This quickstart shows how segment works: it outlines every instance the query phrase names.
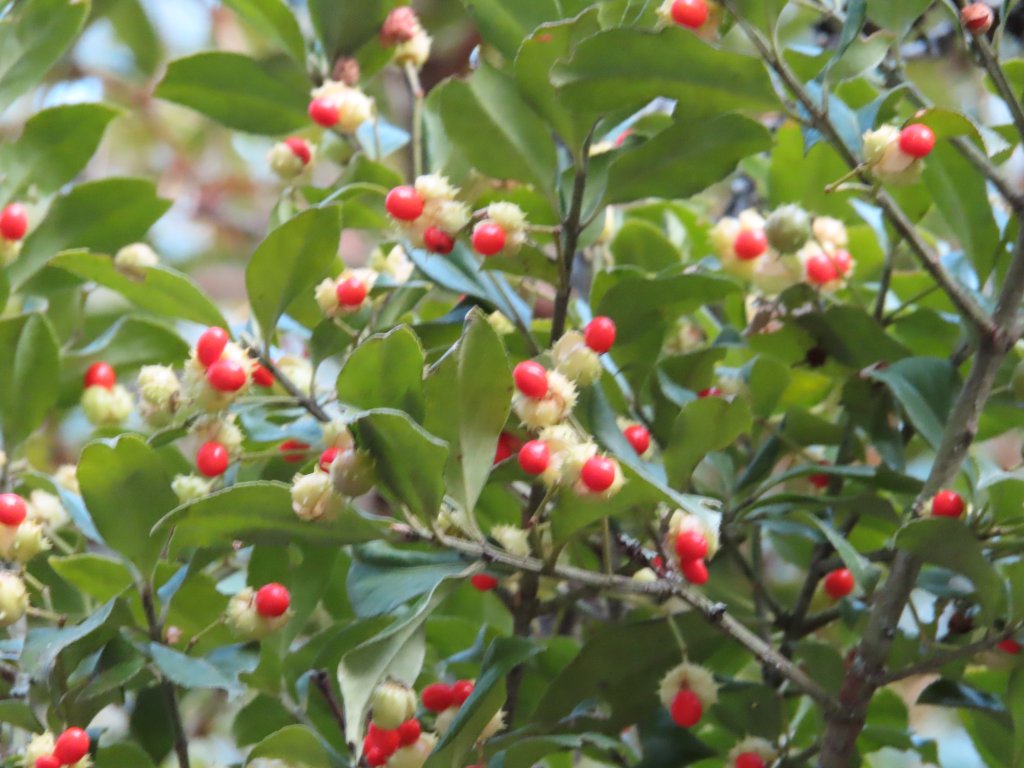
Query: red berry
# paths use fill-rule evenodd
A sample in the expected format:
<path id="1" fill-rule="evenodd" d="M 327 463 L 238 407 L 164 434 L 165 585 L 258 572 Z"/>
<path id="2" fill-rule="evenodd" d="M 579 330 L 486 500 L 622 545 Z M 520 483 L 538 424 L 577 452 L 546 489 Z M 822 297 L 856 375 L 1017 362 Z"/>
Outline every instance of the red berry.
<path id="1" fill-rule="evenodd" d="M 429 227 L 424 231 L 423 238 L 425 247 L 429 252 L 445 255 L 450 254 L 454 248 L 455 242 L 454 238 L 436 227 Z"/>
<path id="2" fill-rule="evenodd" d="M 521 446 L 520 440 L 510 433 L 503 432 L 499 435 L 493 463 L 497 464 L 509 458 L 514 453 L 518 451 Z"/>
<path id="3" fill-rule="evenodd" d="M 225 329 L 218 327 L 210 327 L 200 335 L 196 345 L 196 357 L 202 365 L 208 367 L 221 358 L 230 338 L 228 333 Z"/>
<path id="4" fill-rule="evenodd" d="M 692 530 L 684 530 L 677 535 L 675 543 L 675 550 L 681 562 L 700 560 L 706 557 L 708 553 L 708 543 L 706 537 L 698 531 Z"/>
<path id="5" fill-rule="evenodd" d="M 518 456 L 518 460 L 521 467 L 527 474 L 536 475 L 542 474 L 548 468 L 550 461 L 550 451 L 548 445 L 544 442 L 540 440 L 530 440 L 521 447 Z"/>
<path id="6" fill-rule="evenodd" d="M 415 743 L 419 739 L 422 732 L 422 727 L 418 720 L 414 719 L 410 719 L 402 723 L 397 729 L 401 746 L 409 746 Z"/>
<path id="7" fill-rule="evenodd" d="M 830 256 L 837 272 L 840 277 L 847 275 L 850 271 L 853 265 L 853 260 L 851 254 L 846 249 L 838 249 Z"/>
<path id="8" fill-rule="evenodd" d="M 678 727 L 691 728 L 699 722 L 703 714 L 703 705 L 699 697 L 691 689 L 682 689 L 676 695 L 671 704 L 670 713 L 673 721 Z"/>
<path id="9" fill-rule="evenodd" d="M 1024 647 L 1017 641 L 1012 638 L 1007 638 L 997 644 L 997 648 L 1006 653 L 1015 655 L 1019 654 Z"/>
<path id="10" fill-rule="evenodd" d="M 837 279 L 838 275 L 838 271 L 834 262 L 827 256 L 823 254 L 817 254 L 808 258 L 805 264 L 805 268 L 807 281 L 813 285 L 825 285 Z"/>
<path id="11" fill-rule="evenodd" d="M 709 574 L 706 562 L 700 558 L 694 560 L 682 561 L 680 564 L 680 570 L 685 579 L 690 583 L 697 585 L 704 585 L 709 579 Z"/>
<path id="12" fill-rule="evenodd" d="M 386 730 L 380 728 L 371 722 L 368 729 L 367 735 L 367 739 L 370 745 L 379 749 L 385 756 L 389 756 L 395 752 L 400 746 L 400 735 L 398 729 Z"/>
<path id="13" fill-rule="evenodd" d="M 712 387 L 701 390 L 698 393 L 698 398 L 703 399 L 709 397 L 720 396 L 724 393 L 719 388 L 712 386 Z"/>
<path id="14" fill-rule="evenodd" d="M 281 443 L 278 448 L 281 454 L 281 458 L 288 463 L 302 463 L 305 459 L 310 446 L 307 444 L 294 439 L 288 439 Z"/>
<path id="15" fill-rule="evenodd" d="M 960 517 L 964 510 L 965 505 L 961 496 L 957 493 L 951 490 L 941 490 L 932 498 L 931 511 L 933 516 L 946 517 Z"/>
<path id="16" fill-rule="evenodd" d="M 96 362 L 89 366 L 84 376 L 83 381 L 85 387 L 99 386 L 108 389 L 113 388 L 116 382 L 116 374 L 112 366 L 106 362 Z"/>
<path id="17" fill-rule="evenodd" d="M 337 447 L 331 447 L 323 451 L 318 462 L 320 469 L 325 472 L 329 471 L 332 464 L 340 451 Z"/>
<path id="18" fill-rule="evenodd" d="M 989 30 L 994 22 L 994 14 L 992 9 L 984 2 L 974 2 L 964 7 L 961 11 L 961 20 L 964 25 L 974 35 L 983 34 Z"/>
<path id="19" fill-rule="evenodd" d="M 336 288 L 336 296 L 339 303 L 343 306 L 351 308 L 360 306 L 366 298 L 368 291 L 366 284 L 356 278 L 352 277 L 346 279 L 338 284 Z"/>
<path id="20" fill-rule="evenodd" d="M 11 203 L 4 207 L 0 213 L 0 236 L 7 240 L 14 241 L 21 240 L 26 234 L 28 227 L 28 219 L 26 209 L 19 203 Z"/>
<path id="21" fill-rule="evenodd" d="M 616 472 L 616 463 L 611 459 L 604 456 L 594 456 L 586 461 L 582 467 L 580 476 L 584 485 L 592 492 L 602 492 L 611 487 L 615 480 Z"/>
<path id="22" fill-rule="evenodd" d="M 827 574 L 824 580 L 824 590 L 829 597 L 834 600 L 839 600 L 848 595 L 854 590 L 855 582 L 853 575 L 849 569 L 844 568 L 840 568 L 832 571 Z"/>
<path id="23" fill-rule="evenodd" d="M 905 153 L 916 158 L 926 157 L 933 150 L 936 140 L 935 134 L 929 127 L 919 123 L 915 123 L 907 126 L 901 131 L 899 139 L 899 147 Z"/>
<path id="24" fill-rule="evenodd" d="M 705 23 L 708 17 L 708 8 L 705 0 L 675 0 L 671 7 L 671 14 L 674 21 L 680 25 L 692 29 L 698 29 Z"/>
<path id="25" fill-rule="evenodd" d="M 486 221 L 477 224 L 473 231 L 472 238 L 473 249 L 484 256 L 492 256 L 500 252 L 506 245 L 506 234 L 504 229 L 495 222 Z"/>
<path id="26" fill-rule="evenodd" d="M 479 573 L 473 575 L 470 580 L 473 587 L 480 592 L 486 592 L 495 589 L 498 584 L 498 578 L 488 574 Z"/>
<path id="27" fill-rule="evenodd" d="M 35 768 L 60 768 L 61 764 L 59 759 L 53 755 L 45 755 L 38 758 L 35 763 Z"/>
<path id="28" fill-rule="evenodd" d="M 734 254 L 741 260 L 752 260 L 762 255 L 767 251 L 768 245 L 768 241 L 767 236 L 764 230 L 759 230 L 745 229 L 740 231 L 735 240 L 733 246 Z"/>
<path id="29" fill-rule="evenodd" d="M 13 493 L 2 493 L 0 496 L 0 525 L 11 527 L 17 527 L 24 521 L 27 515 L 27 506 L 23 498 L 17 494 Z"/>
<path id="30" fill-rule="evenodd" d="M 440 712 L 452 706 L 454 701 L 454 694 L 452 686 L 444 683 L 432 683 L 424 688 L 421 693 L 421 698 L 424 708 L 432 712 Z"/>
<path id="31" fill-rule="evenodd" d="M 267 388 L 273 386 L 274 382 L 274 377 L 270 370 L 258 363 L 256 363 L 252 372 L 252 378 L 254 383 L 261 387 Z"/>
<path id="32" fill-rule="evenodd" d="M 303 165 L 308 165 L 312 157 L 311 150 L 309 144 L 302 138 L 293 136 L 285 139 L 283 143 L 292 151 L 292 153 L 302 161 Z"/>
<path id="33" fill-rule="evenodd" d="M 308 106 L 308 113 L 311 119 L 318 124 L 325 127 L 331 127 L 337 124 L 340 119 L 340 110 L 337 105 L 326 99 L 313 99 Z"/>
<path id="34" fill-rule="evenodd" d="M 752 752 L 745 752 L 738 755 L 734 762 L 734 768 L 765 768 L 766 764 L 761 756 Z"/>
<path id="35" fill-rule="evenodd" d="M 584 335 L 585 342 L 588 347 L 599 354 L 607 353 L 614 344 L 616 337 L 616 325 L 610 318 L 603 316 L 597 316 L 592 319 L 585 328 Z"/>
<path id="36" fill-rule="evenodd" d="M 808 476 L 808 480 L 815 488 L 824 489 L 828 487 L 830 482 L 830 478 L 828 474 L 822 473 L 816 473 Z M 819 465 L 826 466 L 828 462 L 819 462 Z"/>
<path id="37" fill-rule="evenodd" d="M 534 399 L 543 398 L 548 392 L 547 370 L 540 364 L 534 361 L 525 361 L 516 365 L 513 372 L 514 381 L 518 390 L 527 397 Z"/>
<path id="38" fill-rule="evenodd" d="M 229 452 L 223 444 L 215 441 L 210 441 L 203 444 L 199 449 L 196 456 L 196 466 L 202 474 L 208 477 L 215 477 L 224 473 L 228 467 L 230 460 Z"/>
<path id="39" fill-rule="evenodd" d="M 386 756 L 377 746 L 372 746 L 368 748 L 364 748 L 364 758 L 367 764 L 371 768 L 379 768 L 387 763 L 389 756 Z"/>
<path id="40" fill-rule="evenodd" d="M 90 739 L 87 733 L 81 728 L 73 727 L 64 731 L 56 740 L 53 753 L 61 765 L 71 765 L 79 761 L 89 753 Z"/>
<path id="41" fill-rule="evenodd" d="M 458 680 L 452 687 L 453 705 L 461 707 L 473 692 L 475 685 L 474 681 L 470 680 Z"/>
<path id="42" fill-rule="evenodd" d="M 632 425 L 623 430 L 623 435 L 639 456 L 646 453 L 650 446 L 651 438 L 649 430 L 645 427 L 641 425 Z"/>
<path id="43" fill-rule="evenodd" d="M 278 583 L 269 583 L 260 588 L 256 593 L 255 600 L 256 609 L 260 616 L 268 618 L 274 618 L 282 616 L 288 609 L 290 605 L 290 596 L 287 588 Z"/>
<path id="44" fill-rule="evenodd" d="M 421 195 L 412 186 L 404 185 L 393 188 L 385 198 L 385 207 L 388 213 L 394 218 L 401 221 L 412 221 L 416 219 L 422 214 L 425 202 Z"/>
<path id="45" fill-rule="evenodd" d="M 234 392 L 240 390 L 245 384 L 247 380 L 247 373 L 245 368 L 240 362 L 229 359 L 222 359 L 214 362 L 208 367 L 206 377 L 209 384 L 215 389 L 222 392 Z"/>

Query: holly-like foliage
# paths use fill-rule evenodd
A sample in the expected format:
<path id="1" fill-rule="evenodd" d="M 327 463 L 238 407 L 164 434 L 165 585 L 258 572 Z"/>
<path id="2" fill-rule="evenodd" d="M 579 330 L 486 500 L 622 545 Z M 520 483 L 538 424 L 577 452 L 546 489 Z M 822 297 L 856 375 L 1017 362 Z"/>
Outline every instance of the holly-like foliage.
<path id="1" fill-rule="evenodd" d="M 126 768 L 212 766 L 447 768 L 766 766 L 1024 765 L 1024 673 L 1018 663 L 1024 620 L 1021 313 L 1024 253 L 1018 155 L 1024 133 L 1014 16 L 954 0 L 435 0 L 407 8 L 392 0 L 224 1 L 16 0 L 0 4 L 0 104 L 8 118 L 0 155 L 0 756 L 4 766 Z M 947 707 L 946 738 L 914 712 L 919 703 Z"/>

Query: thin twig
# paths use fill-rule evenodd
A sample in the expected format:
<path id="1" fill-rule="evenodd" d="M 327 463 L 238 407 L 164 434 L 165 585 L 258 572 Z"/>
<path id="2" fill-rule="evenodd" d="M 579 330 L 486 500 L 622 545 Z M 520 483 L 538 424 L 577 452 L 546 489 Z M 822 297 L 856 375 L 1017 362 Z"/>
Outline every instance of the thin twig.
<path id="1" fill-rule="evenodd" d="M 882 675 L 875 681 L 880 685 L 884 685 L 913 676 L 933 672 L 951 663 L 972 658 L 979 653 L 995 648 L 998 644 L 1011 637 L 1020 629 L 1020 625 L 1015 625 L 1009 628 L 970 644 L 951 649 L 936 652 L 935 654 L 918 662 Z"/>
<path id="2" fill-rule="evenodd" d="M 422 175 L 424 169 L 423 158 L 423 117 L 424 93 L 418 71 L 413 63 L 406 62 L 404 70 L 413 99 L 413 109 L 411 137 L 413 160 L 413 170 L 416 177 Z"/>
<path id="3" fill-rule="evenodd" d="M 305 393 L 280 370 L 269 357 L 261 352 L 254 345 L 247 341 L 243 341 L 243 346 L 250 357 L 256 360 L 273 375 L 276 381 L 295 399 L 297 404 L 303 407 L 318 420 L 325 423 L 331 421 L 330 417 L 314 399 Z"/>
<path id="4" fill-rule="evenodd" d="M 346 732 L 346 721 L 344 712 L 335 695 L 332 687 L 329 674 L 326 670 L 320 669 L 314 672 L 312 676 L 312 680 L 316 688 L 320 692 L 328 706 L 332 716 L 336 723 L 343 738 L 345 738 Z"/>
<path id="5" fill-rule="evenodd" d="M 556 295 L 552 319 L 551 334 L 551 343 L 556 342 L 564 333 L 572 289 L 572 273 L 581 231 L 581 222 L 582 208 L 587 179 L 589 152 L 593 128 L 584 143 L 574 178 L 572 194 L 569 211 L 562 223 L 560 244 L 559 275 L 559 283 Z"/>
<path id="6" fill-rule="evenodd" d="M 161 687 L 170 716 L 170 723 L 173 736 L 173 745 L 178 760 L 179 768 L 190 768 L 187 739 L 180 710 L 176 688 L 173 682 L 165 678 L 161 681 Z M 141 599 L 148 626 L 150 639 L 154 642 L 164 644 L 162 627 L 157 618 L 153 598 L 153 588 L 151 583 L 147 583 L 140 590 Z"/>

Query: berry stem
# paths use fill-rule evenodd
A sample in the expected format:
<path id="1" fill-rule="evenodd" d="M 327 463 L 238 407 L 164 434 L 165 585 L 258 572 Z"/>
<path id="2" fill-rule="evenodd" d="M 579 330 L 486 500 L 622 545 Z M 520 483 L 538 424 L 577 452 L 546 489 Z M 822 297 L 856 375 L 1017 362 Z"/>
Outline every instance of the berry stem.
<path id="1" fill-rule="evenodd" d="M 910 677 L 933 672 L 953 662 L 969 659 L 979 653 L 995 648 L 998 644 L 1014 635 L 1021 630 L 1022 625 L 1018 622 L 980 640 L 966 645 L 939 651 L 922 661 L 907 666 L 884 674 L 877 682 L 881 685 L 886 685 Z"/>
<path id="2" fill-rule="evenodd" d="M 261 353 L 249 340 L 243 339 L 242 344 L 249 356 L 256 360 L 273 375 L 275 379 L 299 404 L 319 421 L 325 423 L 330 422 L 330 417 L 314 399 L 307 395 L 270 360 L 268 354 Z"/>
<path id="3" fill-rule="evenodd" d="M 205 627 L 198 632 L 190 639 L 185 648 L 184 652 L 187 656 L 193 649 L 206 635 L 220 626 L 225 623 L 225 617 L 222 615 L 216 620 Z"/>
<path id="4" fill-rule="evenodd" d="M 411 130 L 412 135 L 413 173 L 414 177 L 418 177 L 423 174 L 423 147 L 422 143 L 424 94 L 418 71 L 413 63 L 407 61 L 404 66 L 404 71 L 413 99 L 413 112 Z"/>
<path id="5" fill-rule="evenodd" d="M 569 210 L 561 225 L 561 236 L 558 242 L 558 256 L 559 280 L 552 319 L 551 342 L 555 342 L 564 334 L 572 286 L 572 273 L 578 244 L 582 229 L 581 222 L 583 201 L 587 178 L 589 154 L 594 129 L 592 128 L 584 142 L 574 177 L 572 195 Z"/>
<path id="6" fill-rule="evenodd" d="M 670 629 L 684 659 L 687 657 L 687 645 L 678 626 L 676 625 L 673 614 L 666 615 L 666 623 Z"/>

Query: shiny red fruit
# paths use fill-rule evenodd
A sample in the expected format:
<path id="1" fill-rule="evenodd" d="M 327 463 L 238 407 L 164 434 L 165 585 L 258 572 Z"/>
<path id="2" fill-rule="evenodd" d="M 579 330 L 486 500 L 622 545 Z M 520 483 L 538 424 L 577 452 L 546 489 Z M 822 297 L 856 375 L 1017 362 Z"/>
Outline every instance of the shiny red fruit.
<path id="1" fill-rule="evenodd" d="M 926 157 L 933 150 L 936 140 L 935 134 L 929 127 L 919 123 L 915 123 L 907 126 L 901 131 L 899 139 L 899 147 L 905 153 L 916 158 Z"/>
<path id="2" fill-rule="evenodd" d="M 368 728 L 367 737 L 367 741 L 371 747 L 377 747 L 386 757 L 392 754 L 400 747 L 400 735 L 397 729 L 388 730 L 382 729 L 371 722 Z"/>
<path id="3" fill-rule="evenodd" d="M 648 451 L 651 441 L 651 436 L 649 430 L 642 425 L 633 425 L 623 429 L 623 435 L 633 448 L 637 454 L 642 455 Z"/>
<path id="4" fill-rule="evenodd" d="M 368 291 L 366 284 L 357 278 L 351 277 L 342 281 L 337 285 L 336 292 L 336 296 L 339 303 L 343 306 L 351 308 L 360 306 L 366 298 Z"/>
<path id="5" fill-rule="evenodd" d="M 808 476 L 808 480 L 814 488 L 825 489 L 829 486 L 830 480 L 830 475 L 823 473 L 816 473 Z M 826 462 L 818 462 L 822 465 L 826 465 Z"/>
<path id="6" fill-rule="evenodd" d="M 433 683 L 426 686 L 421 693 L 421 701 L 426 710 L 437 713 L 445 710 L 452 706 L 454 702 L 454 694 L 452 686 L 444 683 Z"/>
<path id="7" fill-rule="evenodd" d="M 216 441 L 209 441 L 200 446 L 196 456 L 196 466 L 202 474 L 208 477 L 215 477 L 224 473 L 229 466 L 230 458 L 227 448 L 222 444 Z"/>
<path id="8" fill-rule="evenodd" d="M 252 372 L 252 378 L 254 383 L 258 386 L 266 388 L 272 387 L 274 383 L 274 377 L 270 370 L 256 362 Z"/>
<path id="9" fill-rule="evenodd" d="M 765 768 L 766 764 L 763 758 L 758 754 L 751 752 L 745 752 L 738 755 L 734 762 L 734 768 Z"/>
<path id="10" fill-rule="evenodd" d="M 695 560 L 683 561 L 680 564 L 680 570 L 685 579 L 691 584 L 702 585 L 706 583 L 709 579 L 709 574 L 706 562 L 700 558 Z"/>
<path id="11" fill-rule="evenodd" d="M 973 34 L 977 35 L 986 33 L 992 26 L 994 22 L 994 11 L 984 2 L 974 2 L 964 7 L 961 11 L 961 20 L 965 27 Z"/>
<path id="12" fill-rule="evenodd" d="M 734 255 L 741 260 L 752 260 L 764 254 L 768 248 L 768 240 L 765 231 L 758 229 L 743 229 L 737 236 L 733 244 Z"/>
<path id="13" fill-rule="evenodd" d="M 109 363 L 100 361 L 90 365 L 83 378 L 83 383 L 86 388 L 94 386 L 97 386 L 109 389 L 113 388 L 116 382 L 116 374 L 113 367 Z"/>
<path id="14" fill-rule="evenodd" d="M 208 367 L 206 377 L 209 384 L 215 389 L 222 392 L 236 392 L 246 385 L 247 373 L 245 367 L 238 361 L 227 359 L 222 359 L 216 361 Z"/>
<path id="15" fill-rule="evenodd" d="M 699 29 L 706 21 L 709 14 L 707 5 L 705 0 L 675 0 L 671 7 L 671 14 L 674 21 L 680 25 L 692 29 Z"/>
<path id="16" fill-rule="evenodd" d="M 377 746 L 372 746 L 368 748 L 365 748 L 363 756 L 367 764 L 371 768 L 379 768 L 382 766 L 386 765 L 389 756 L 386 756 Z"/>
<path id="17" fill-rule="evenodd" d="M 1024 646 L 1020 643 L 1012 638 L 1008 638 L 997 644 L 997 648 L 1008 654 L 1016 655 L 1019 654 Z"/>
<path id="18" fill-rule="evenodd" d="M 724 393 L 718 388 L 713 386 L 699 391 L 698 394 L 698 398 L 704 398 L 718 396 L 720 396 Z"/>
<path id="19" fill-rule="evenodd" d="M 26 210 L 20 203 L 10 203 L 0 211 L 0 236 L 7 240 L 14 241 L 21 240 L 28 231 L 28 218 Z"/>
<path id="20" fill-rule="evenodd" d="M 584 331 L 584 339 L 586 344 L 590 349 L 599 354 L 607 353 L 614 344 L 616 337 L 616 326 L 613 320 L 604 316 L 596 316 L 588 323 Z"/>
<path id="21" fill-rule="evenodd" d="M 90 743 L 90 738 L 84 730 L 75 726 L 64 731 L 56 740 L 53 753 L 61 765 L 71 765 L 78 762 L 88 754 Z"/>
<path id="22" fill-rule="evenodd" d="M 933 497 L 931 505 L 931 512 L 933 516 L 944 517 L 951 517 L 955 518 L 961 516 L 965 507 L 962 497 L 957 493 L 951 490 L 941 490 Z"/>
<path id="23" fill-rule="evenodd" d="M 281 458 L 288 463 L 301 463 L 305 461 L 307 453 L 310 447 L 309 445 L 300 441 L 293 439 L 288 439 L 281 443 L 278 448 L 281 454 Z"/>
<path id="24" fill-rule="evenodd" d="M 436 227 L 430 227 L 425 230 L 423 235 L 424 245 L 427 250 L 433 253 L 444 255 L 450 254 L 454 248 L 455 242 L 454 238 Z"/>
<path id="25" fill-rule="evenodd" d="M 851 254 L 846 249 L 838 249 L 830 256 L 837 272 L 840 277 L 847 275 L 851 271 L 853 264 L 853 259 Z"/>
<path id="26" fill-rule="evenodd" d="M 523 445 L 518 454 L 518 459 L 520 466 L 527 474 L 536 475 L 542 474 L 548 467 L 550 462 L 550 450 L 547 444 L 540 440 L 531 440 Z"/>
<path id="27" fill-rule="evenodd" d="M 699 697 L 691 689 L 683 689 L 677 693 L 671 704 L 670 714 L 674 723 L 679 727 L 690 728 L 696 725 L 700 720 L 703 714 L 703 705 Z"/>
<path id="28" fill-rule="evenodd" d="M 312 156 L 311 150 L 309 144 L 302 138 L 293 136 L 285 139 L 283 143 L 292 151 L 292 153 L 302 161 L 303 165 L 308 165 L 311 160 Z"/>
<path id="29" fill-rule="evenodd" d="M 426 202 L 413 186 L 403 185 L 391 189 L 385 200 L 385 207 L 388 213 L 394 218 L 401 221 L 413 221 L 421 215 Z"/>
<path id="30" fill-rule="evenodd" d="M 611 487 L 615 480 L 616 472 L 615 462 L 610 458 L 602 456 L 594 456 L 586 461 L 581 470 L 580 477 L 584 485 L 592 492 L 602 492 Z"/>
<path id="31" fill-rule="evenodd" d="M 17 527 L 24 521 L 27 516 L 27 505 L 23 498 L 17 494 L 13 493 L 2 493 L 0 496 L 0 525 L 11 527 Z"/>
<path id="32" fill-rule="evenodd" d="M 517 453 L 522 444 L 520 440 L 510 433 L 502 432 L 498 438 L 493 464 L 497 464 L 511 457 L 513 453 Z"/>
<path id="33" fill-rule="evenodd" d="M 470 580 L 473 587 L 480 592 L 487 592 L 496 588 L 498 584 L 498 578 L 488 574 L 479 573 L 473 575 Z"/>
<path id="34" fill-rule="evenodd" d="M 540 364 L 534 361 L 525 361 L 516 365 L 513 372 L 513 376 L 516 387 L 525 396 L 534 399 L 543 398 L 548 392 L 548 381 L 546 369 Z"/>
<path id="35" fill-rule="evenodd" d="M 274 618 L 282 616 L 288 609 L 290 605 L 290 594 L 286 587 L 278 583 L 271 583 L 263 586 L 256 592 L 255 601 L 256 610 L 259 615 L 268 618 Z"/>
<path id="36" fill-rule="evenodd" d="M 337 447 L 332 447 L 324 450 L 321 455 L 318 464 L 321 470 L 327 473 L 340 451 Z"/>
<path id="37" fill-rule="evenodd" d="M 840 568 L 832 571 L 827 574 L 824 580 L 824 590 L 829 597 L 834 600 L 839 600 L 850 594 L 854 590 L 855 582 L 853 575 L 849 569 L 844 568 Z"/>
<path id="38" fill-rule="evenodd" d="M 338 123 L 340 119 L 340 110 L 337 105 L 326 99 L 313 99 L 308 106 L 308 113 L 311 119 L 318 124 L 325 127 L 332 127 Z"/>
<path id="39" fill-rule="evenodd" d="M 492 256 L 498 253 L 505 247 L 507 238 L 505 231 L 498 223 L 485 221 L 477 224 L 473 231 L 472 238 L 472 244 L 475 251 L 484 256 Z"/>
<path id="40" fill-rule="evenodd" d="M 810 284 L 819 286 L 827 284 L 837 279 L 838 275 L 838 271 L 834 262 L 826 255 L 822 254 L 818 254 L 808 258 L 805 264 L 805 268 L 807 280 Z"/>
<path id="41" fill-rule="evenodd" d="M 708 553 L 708 542 L 705 536 L 699 532 L 694 530 L 684 530 L 677 535 L 675 543 L 675 551 L 681 562 L 700 560 L 706 557 Z"/>
<path id="42" fill-rule="evenodd" d="M 60 768 L 61 764 L 59 759 L 53 755 L 45 755 L 38 758 L 35 762 L 35 768 Z"/>
<path id="43" fill-rule="evenodd" d="M 410 719 L 402 723 L 397 729 L 401 746 L 409 746 L 415 743 L 419 739 L 422 732 L 422 727 L 418 720 L 414 719 Z"/>
<path id="44" fill-rule="evenodd" d="M 229 341 L 229 334 L 224 328 L 216 327 L 210 327 L 201 334 L 196 345 L 196 357 L 202 365 L 207 367 L 220 359 Z"/>
<path id="45" fill-rule="evenodd" d="M 476 684 L 471 680 L 460 680 L 452 685 L 453 706 L 462 706 L 472 693 Z"/>

